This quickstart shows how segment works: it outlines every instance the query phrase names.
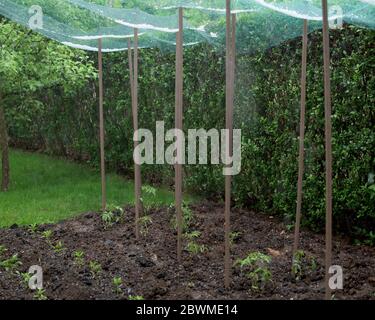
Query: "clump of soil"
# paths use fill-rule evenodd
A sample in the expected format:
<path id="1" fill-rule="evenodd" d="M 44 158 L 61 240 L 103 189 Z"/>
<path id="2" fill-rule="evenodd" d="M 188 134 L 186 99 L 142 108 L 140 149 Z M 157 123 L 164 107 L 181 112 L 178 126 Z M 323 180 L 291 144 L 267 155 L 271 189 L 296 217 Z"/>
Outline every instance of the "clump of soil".
<path id="1" fill-rule="evenodd" d="M 259 252 L 272 257 L 269 267 L 272 277 L 260 290 L 253 289 L 247 274 L 236 265 L 233 269 L 231 289 L 225 291 L 223 278 L 224 238 L 224 207 L 212 202 L 191 206 L 193 217 L 189 227 L 191 239 L 184 239 L 184 248 L 191 242 L 197 245 L 184 250 L 182 266 L 176 262 L 176 232 L 173 227 L 173 212 L 166 208 L 149 209 L 147 225 L 139 242 L 134 241 L 134 209 L 129 207 L 125 208 L 125 218 L 106 228 L 99 213 L 87 213 L 75 218 L 53 225 L 39 226 L 36 232 L 24 227 L 16 227 L 0 230 L 0 244 L 9 249 L 1 255 L 0 261 L 17 254 L 22 264 L 17 271 L 26 272 L 31 265 L 40 265 L 43 269 L 45 295 L 50 299 L 127 299 L 131 296 L 141 296 L 147 299 L 324 299 L 324 236 L 303 231 L 301 235 L 301 247 L 306 257 L 301 260 L 303 273 L 296 280 L 291 273 L 293 235 L 283 223 L 271 217 L 235 208 L 232 213 L 232 261 L 245 258 L 250 252 Z M 352 246 L 342 239 L 334 239 L 333 264 L 342 266 L 344 273 L 344 289 L 335 293 L 336 299 L 375 299 L 375 249 L 364 246 Z M 6 271 L 0 267 L 0 299 L 34 299 L 34 294 L 25 284 L 21 276 L 14 271 Z M 74 257 L 75 250 L 84 252 L 83 264 L 78 263 Z M 101 270 L 94 274 L 90 268 L 90 260 L 100 264 Z M 117 290 L 113 283 L 115 277 L 122 277 L 121 291 Z M 47 239 L 41 235 L 44 230 L 52 230 L 52 236 Z M 56 251 L 56 245 L 60 240 L 63 246 Z"/>

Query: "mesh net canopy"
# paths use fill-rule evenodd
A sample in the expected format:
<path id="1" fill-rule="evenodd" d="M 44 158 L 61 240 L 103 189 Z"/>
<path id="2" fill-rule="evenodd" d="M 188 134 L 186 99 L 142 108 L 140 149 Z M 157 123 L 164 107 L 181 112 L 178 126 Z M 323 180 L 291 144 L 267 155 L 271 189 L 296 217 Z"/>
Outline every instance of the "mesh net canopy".
<path id="1" fill-rule="evenodd" d="M 95 51 L 97 50 L 97 39 L 102 38 L 102 47 L 104 52 L 127 50 L 127 38 L 133 37 L 135 27 L 139 30 L 139 47 L 144 48 L 154 47 L 173 50 L 175 45 L 178 20 L 177 8 L 184 8 L 184 46 L 207 42 L 221 48 L 225 46 L 225 0 L 219 0 L 156 0 L 118 1 L 114 7 L 112 1 L 100 0 L 0 0 L 0 14 L 9 19 L 59 42 L 72 47 Z M 309 20 L 309 32 L 321 27 L 322 11 L 320 0 L 233 0 L 231 12 L 237 14 L 238 25 L 237 44 L 239 52 L 248 52 L 269 47 L 301 35 L 303 20 Z M 329 18 L 332 23 L 341 21 L 367 28 L 375 28 L 375 4 L 373 0 L 329 0 L 328 4 L 330 9 Z"/>

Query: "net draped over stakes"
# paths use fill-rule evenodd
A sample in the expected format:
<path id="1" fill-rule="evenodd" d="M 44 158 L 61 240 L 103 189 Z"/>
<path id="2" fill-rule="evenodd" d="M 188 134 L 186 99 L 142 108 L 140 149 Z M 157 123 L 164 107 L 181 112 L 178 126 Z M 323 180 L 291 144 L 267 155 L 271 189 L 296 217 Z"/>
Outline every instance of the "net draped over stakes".
<path id="1" fill-rule="evenodd" d="M 302 50 L 299 149 L 296 220 L 295 229 L 294 253 L 298 250 L 300 225 L 301 220 L 302 186 L 304 171 L 304 138 L 305 130 L 307 53 L 308 33 L 323 28 L 324 88 L 326 171 L 326 227 L 325 270 L 326 299 L 331 299 L 331 292 L 328 285 L 329 271 L 332 261 L 332 141 L 329 28 L 334 28 L 344 22 L 367 28 L 375 29 L 375 0 L 178 0 L 143 0 L 133 1 L 133 7 L 114 8 L 109 5 L 102 5 L 103 1 L 97 0 L 0 0 L 0 14 L 15 22 L 71 47 L 92 51 L 98 51 L 99 61 L 99 102 L 102 187 L 102 210 L 106 208 L 103 99 L 102 52 L 110 52 L 128 50 L 133 120 L 134 131 L 138 129 L 138 49 L 151 47 L 169 51 L 176 50 L 175 121 L 175 129 L 183 129 L 183 46 L 207 42 L 226 54 L 226 127 L 229 131 L 231 139 L 233 132 L 233 109 L 235 93 L 236 65 L 236 53 L 250 54 L 279 44 L 285 41 L 302 35 Z M 231 175 L 225 177 L 225 246 L 224 271 L 225 287 L 230 288 L 231 261 L 230 248 Z M 182 166 L 177 155 L 175 167 L 175 195 L 178 230 L 177 234 L 177 260 L 181 263 L 182 243 Z M 142 213 L 141 192 L 141 176 L 139 164 L 135 160 L 135 196 L 136 218 L 135 235 L 139 238 L 138 220 Z M 232 138 L 225 146 L 227 157 L 233 154 Z M 131 39 L 134 39 L 134 55 L 132 51 Z M 179 154 L 183 154 L 182 146 L 178 145 Z"/>

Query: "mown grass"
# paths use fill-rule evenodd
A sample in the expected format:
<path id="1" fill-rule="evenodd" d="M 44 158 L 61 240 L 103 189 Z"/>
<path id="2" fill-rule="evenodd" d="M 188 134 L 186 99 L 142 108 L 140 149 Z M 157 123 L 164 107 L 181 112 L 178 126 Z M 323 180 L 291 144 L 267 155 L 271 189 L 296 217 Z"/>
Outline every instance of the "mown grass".
<path id="1" fill-rule="evenodd" d="M 12 149 L 10 156 L 11 174 L 11 181 L 10 190 L 5 193 L 0 192 L 0 227 L 6 227 L 14 224 L 23 225 L 57 222 L 83 212 L 99 210 L 101 205 L 101 186 L 100 173 L 86 166 L 66 161 L 62 159 Z M 134 204 L 134 183 L 114 174 L 107 174 L 107 192 L 108 204 L 115 205 Z M 155 196 L 151 194 L 143 194 L 144 204 L 167 205 L 173 202 L 173 193 L 163 189 L 157 189 Z"/>

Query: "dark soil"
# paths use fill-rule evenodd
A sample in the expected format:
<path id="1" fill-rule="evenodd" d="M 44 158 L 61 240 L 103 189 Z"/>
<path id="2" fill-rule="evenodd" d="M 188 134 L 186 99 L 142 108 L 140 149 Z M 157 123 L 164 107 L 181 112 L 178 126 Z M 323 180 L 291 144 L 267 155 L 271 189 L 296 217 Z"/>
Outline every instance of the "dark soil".
<path id="1" fill-rule="evenodd" d="M 259 290 L 252 289 L 248 277 L 237 266 L 233 268 L 231 291 L 223 290 L 224 222 L 223 206 L 211 203 L 192 206 L 193 220 L 190 226 L 190 231 L 201 231 L 201 236 L 195 241 L 208 249 L 202 253 L 193 254 L 185 250 L 183 254 L 183 263 L 180 267 L 176 260 L 176 232 L 172 229 L 171 219 L 174 213 L 165 208 L 148 210 L 152 221 L 147 234 L 137 243 L 134 238 L 133 208 L 125 208 L 125 219 L 105 229 L 100 215 L 96 213 L 87 213 L 76 218 L 53 225 L 38 226 L 38 232 L 33 232 L 27 228 L 14 226 L 13 228 L 0 230 L 0 243 L 8 249 L 0 258 L 3 260 L 17 253 L 23 265 L 17 269 L 23 273 L 32 265 L 39 265 L 43 268 L 45 293 L 48 299 L 126 299 L 131 295 L 142 296 L 147 299 L 324 299 L 323 269 L 324 261 L 324 236 L 305 232 L 301 234 L 301 246 L 307 257 L 301 266 L 304 271 L 300 280 L 296 281 L 291 275 L 291 248 L 293 241 L 292 231 L 287 231 L 284 224 L 271 217 L 246 211 L 234 209 L 232 215 L 232 230 L 241 233 L 232 246 L 233 261 L 239 258 L 245 258 L 249 252 L 259 251 L 273 257 L 270 266 L 272 280 Z M 353 246 L 341 239 L 334 239 L 334 264 L 342 266 L 344 273 L 344 289 L 335 293 L 336 299 L 375 299 L 375 249 L 364 246 Z M 27 288 L 19 274 L 0 268 L 0 299 L 33 299 L 34 292 Z M 62 241 L 65 248 L 62 252 L 56 253 L 46 239 L 42 237 L 41 232 L 48 229 L 54 231 L 50 242 Z M 77 250 L 83 250 L 85 254 L 85 262 L 83 266 L 76 265 L 72 253 Z M 88 265 L 91 260 L 101 263 L 102 271 L 93 278 Z M 122 293 L 114 292 L 113 277 L 123 277 Z M 313 267 L 312 258 L 316 259 L 316 266 Z"/>

